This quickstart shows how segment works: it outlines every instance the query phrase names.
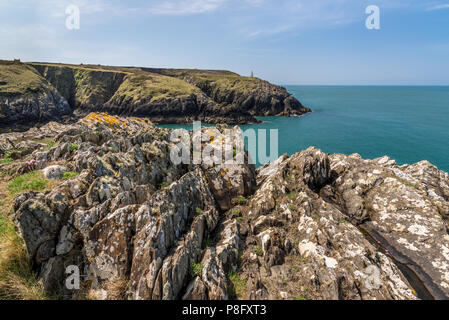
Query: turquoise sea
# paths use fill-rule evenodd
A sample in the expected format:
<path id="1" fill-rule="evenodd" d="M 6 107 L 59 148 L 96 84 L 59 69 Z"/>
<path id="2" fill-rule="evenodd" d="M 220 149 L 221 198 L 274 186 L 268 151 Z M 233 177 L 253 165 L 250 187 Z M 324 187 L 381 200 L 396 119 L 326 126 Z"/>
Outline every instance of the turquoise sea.
<path id="1" fill-rule="evenodd" d="M 261 117 L 264 123 L 241 126 L 243 128 L 266 129 L 279 129 L 279 155 L 285 153 L 292 154 L 313 145 L 328 153 L 342 153 L 346 154 L 359 153 L 362 157 L 370 159 L 386 155 L 396 160 L 398 164 L 413 163 L 426 159 L 443 170 L 449 172 L 449 87 L 444 86 L 286 86 L 287 90 L 306 106 L 311 108 L 313 112 L 304 116 L 291 118 L 279 117 Z"/>

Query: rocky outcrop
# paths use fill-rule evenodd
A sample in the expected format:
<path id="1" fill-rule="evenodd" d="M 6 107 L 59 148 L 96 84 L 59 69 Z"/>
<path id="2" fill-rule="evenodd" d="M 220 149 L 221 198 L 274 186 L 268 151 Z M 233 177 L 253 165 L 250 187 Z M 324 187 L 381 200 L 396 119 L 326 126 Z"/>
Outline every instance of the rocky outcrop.
<path id="1" fill-rule="evenodd" d="M 258 169 L 259 187 L 246 209 L 247 215 L 246 227 L 249 231 L 246 240 L 247 247 L 243 255 L 242 273 L 248 280 L 247 298 L 368 299 L 447 299 L 449 295 L 447 284 L 447 273 L 448 257 L 445 253 L 448 237 L 447 220 L 447 197 L 448 175 L 426 161 L 411 165 L 399 166 L 386 157 L 373 160 L 364 160 L 358 155 L 327 155 L 316 149 L 312 148 L 289 157 L 283 156 L 275 164 Z"/>
<path id="2" fill-rule="evenodd" d="M 220 123 L 241 124 L 259 121 L 248 113 L 237 108 L 221 106 L 201 92 L 195 90 L 189 94 L 184 96 L 169 96 L 156 99 L 151 95 L 146 95 L 140 99 L 136 99 L 131 95 L 118 91 L 108 102 L 104 104 L 100 110 L 107 111 L 108 113 L 122 115 L 129 115 L 148 118 L 152 121 L 159 124 L 173 124 L 177 123 L 186 124 L 198 121 L 215 124 Z"/>
<path id="3" fill-rule="evenodd" d="M 371 236 L 392 258 L 402 264 L 410 273 L 414 273 L 417 281 L 423 282 L 428 292 L 426 294 L 441 299 L 449 299 L 449 236 L 448 232 L 449 202 L 449 175 L 439 170 L 428 162 L 424 161 L 411 165 L 396 166 L 395 161 L 385 157 L 368 162 L 357 156 L 347 157 L 340 155 L 333 155 L 331 159 L 331 168 L 338 176 L 334 186 L 340 206 L 347 208 L 346 215 L 363 230 Z"/>
<path id="4" fill-rule="evenodd" d="M 18 127 L 27 123 L 46 122 L 53 120 L 59 120 L 62 116 L 70 114 L 72 110 L 67 101 L 53 88 L 31 67 L 21 64 L 10 64 L 0 63 L 0 132 L 4 132 L 12 125 Z"/>
<path id="5" fill-rule="evenodd" d="M 213 99 L 218 104 L 237 107 L 241 111 L 245 111 L 254 116 L 298 116 L 312 111 L 309 108 L 305 107 L 296 99 L 288 93 L 286 89 L 255 77 L 244 77 L 230 71 L 208 70 L 170 69 L 144 68 L 142 69 L 152 72 L 180 78 L 194 85 L 202 90 L 205 94 Z"/>
<path id="6" fill-rule="evenodd" d="M 16 126 L 22 124 L 24 125 L 30 122 L 33 123 L 44 123 L 53 120 L 57 120 L 61 119 L 61 116 L 68 115 L 73 111 L 65 99 L 58 94 L 55 90 L 50 90 L 48 91 L 38 92 L 26 96 L 6 97 L 0 97 L 0 125 L 4 128 L 13 124 Z"/>
<path id="7" fill-rule="evenodd" d="M 108 298 L 106 290 L 111 282 L 123 279 L 129 293 L 127 297 L 134 299 L 173 299 L 183 297 L 188 282 L 196 275 L 191 272 L 194 265 L 202 265 L 205 240 L 211 237 L 221 219 L 221 207 L 216 203 L 230 203 L 229 197 L 246 195 L 250 190 L 245 183 L 255 181 L 255 170 L 247 166 L 241 169 L 235 166 L 221 175 L 210 177 L 212 172 L 209 165 L 173 165 L 170 160 L 170 148 L 173 144 L 169 139 L 169 130 L 156 128 L 146 120 L 134 118 L 124 119 L 98 114 L 85 118 L 77 124 L 59 127 L 61 131 L 55 137 L 56 145 L 46 151 L 37 150 L 32 154 L 33 160 L 23 164 L 17 171 L 42 170 L 53 178 L 57 178 L 52 173 L 67 170 L 79 172 L 77 177 L 61 183 L 51 190 L 42 193 L 30 192 L 22 194 L 15 199 L 15 218 L 31 259 L 47 291 L 63 290 L 65 267 L 72 264 L 78 266 L 89 277 L 91 294 L 96 297 Z M 224 298 L 226 291 L 226 278 L 223 272 L 221 294 L 215 293 L 216 276 L 205 275 L 203 283 L 207 297 Z M 229 190 L 225 195 L 210 186 L 227 183 Z M 48 125 L 39 130 L 51 135 L 55 125 Z M 210 264 L 204 263 L 205 271 Z"/>
<path id="8" fill-rule="evenodd" d="M 299 116 L 312 110 L 303 106 L 299 101 L 289 94 L 285 88 L 274 85 L 266 81 L 256 78 L 246 79 L 242 77 L 222 77 L 218 79 L 201 78 L 185 76 L 183 79 L 197 86 L 217 103 L 238 106 L 239 110 L 246 111 L 253 116 Z"/>
<path id="9" fill-rule="evenodd" d="M 342 209 L 325 201 L 319 193 L 323 188 L 330 187 L 332 178 L 328 155 L 312 148 L 289 158 L 285 156 L 276 163 L 258 170 L 260 186 L 246 208 L 247 212 L 248 237 L 246 239 L 246 248 L 243 254 L 242 269 L 244 277 L 248 278 L 248 289 L 246 297 L 252 299 L 266 298 L 271 299 L 409 299 L 415 298 L 409 285 L 391 259 L 371 244 L 355 226 L 348 222 Z M 379 285 L 374 291 L 369 285 L 370 267 L 379 270 L 379 277 L 373 285 Z"/>
<path id="10" fill-rule="evenodd" d="M 183 139 L 171 139 L 172 130 L 156 128 L 147 119 L 114 117 L 104 114 L 93 114 L 71 125 L 49 124 L 29 133 L 1 135 L 2 148 L 8 149 L 19 139 L 35 136 L 52 136 L 56 143 L 46 151 L 36 147 L 28 160 L 17 167 L 16 175 L 32 170 L 43 170 L 49 173 L 66 171 L 80 173 L 67 180 L 54 180 L 53 187 L 45 192 L 26 192 L 15 197 L 15 219 L 37 273 L 48 291 L 55 292 L 62 288 L 65 298 L 77 297 L 75 292 L 64 288 L 66 266 L 76 265 L 86 277 L 81 289 L 98 299 L 408 299 L 448 299 L 449 240 L 447 220 L 448 216 L 449 176 L 427 162 L 399 166 L 387 157 L 366 161 L 358 155 L 328 155 L 313 147 L 291 156 L 283 155 L 275 162 L 256 169 L 248 164 L 173 164 L 169 151 Z M 200 140 L 217 148 L 226 127 L 220 125 L 215 128 L 203 128 Z M 238 134 L 237 126 L 232 133 Z"/>

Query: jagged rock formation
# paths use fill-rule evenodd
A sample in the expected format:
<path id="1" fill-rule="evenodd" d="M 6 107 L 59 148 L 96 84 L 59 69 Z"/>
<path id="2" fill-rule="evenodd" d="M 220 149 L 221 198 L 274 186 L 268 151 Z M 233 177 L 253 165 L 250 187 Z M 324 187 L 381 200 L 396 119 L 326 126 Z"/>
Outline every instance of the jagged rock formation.
<path id="1" fill-rule="evenodd" d="M 241 195 L 252 190 L 245 185 L 253 185 L 255 180 L 255 169 L 247 166 L 236 166 L 213 176 L 211 170 L 207 165 L 190 168 L 186 165 L 174 165 L 169 161 L 170 146 L 168 130 L 159 129 L 143 119 L 119 119 L 103 115 L 92 115 L 79 123 L 65 127 L 52 123 L 40 129 L 41 134 L 52 135 L 55 126 L 61 131 L 55 138 L 57 145 L 47 151 L 33 153 L 34 162 L 31 166 L 25 162 L 17 172 L 48 168 L 48 164 L 63 166 L 69 170 L 80 172 L 79 176 L 59 185 L 52 190 L 44 193 L 27 192 L 15 198 L 16 219 L 31 259 L 38 269 L 43 282 L 48 290 L 60 290 L 65 271 L 64 266 L 76 264 L 89 275 L 95 292 L 101 292 L 108 282 L 126 277 L 131 298 L 138 299 L 164 298 L 169 299 L 180 297 L 190 275 L 190 267 L 201 260 L 203 240 L 211 235 L 220 219 L 220 206 L 215 202 L 230 203 L 229 197 Z M 226 185 L 230 191 L 213 193 L 211 185 Z M 215 297 L 226 298 L 226 284 L 221 284 L 221 293 Z M 204 282 L 211 281 L 209 290 L 214 291 L 213 279 L 205 278 Z"/>
<path id="2" fill-rule="evenodd" d="M 363 160 L 359 156 L 327 155 L 313 148 L 289 157 L 283 156 L 275 164 L 258 169 L 259 187 L 246 209 L 248 235 L 246 239 L 247 246 L 243 255 L 242 270 L 249 282 L 248 298 L 268 298 L 273 299 L 299 297 L 314 299 L 414 299 L 416 291 L 423 297 L 447 298 L 449 291 L 447 287 L 447 258 L 444 253 L 448 237 L 444 217 L 439 213 L 434 198 L 447 205 L 443 199 L 426 193 L 434 193 L 425 184 L 421 185 L 423 191 L 418 193 L 411 184 L 417 182 L 424 177 L 413 178 L 405 172 L 422 169 L 433 173 L 433 182 L 442 190 L 446 190 L 448 183 L 447 175 L 426 162 L 410 166 L 397 167 L 388 157 L 371 161 Z M 368 266 L 375 266 L 380 272 L 380 290 L 367 289 L 366 280 L 370 274 L 366 272 Z M 389 239 L 380 243 L 371 243 L 360 229 L 367 230 L 377 241 L 379 232 Z M 255 248 L 261 248 L 260 258 L 255 253 Z M 383 205 L 373 204 L 371 199 L 376 199 Z M 395 208 L 401 202 L 402 212 Z M 410 286 L 408 280 L 413 282 L 414 287 Z M 403 272 L 408 271 L 405 279 Z M 385 216 L 391 218 L 388 223 Z M 441 290 L 432 290 L 439 286 Z"/>
<path id="3" fill-rule="evenodd" d="M 197 120 L 215 124 L 219 123 L 240 124 L 258 122 L 255 116 L 276 115 L 292 116 L 310 112 L 310 109 L 304 107 L 284 89 L 256 78 L 242 77 L 236 74 L 229 72 L 187 70 L 179 75 L 165 69 L 152 69 L 129 67 L 113 67 L 94 65 L 71 65 L 40 63 L 25 64 L 0 61 L 0 121 L 3 125 L 2 132 L 8 127 L 14 128 L 15 122 L 19 121 L 30 125 L 59 119 L 63 116 L 73 112 L 78 116 L 84 116 L 91 112 L 107 112 L 116 115 L 146 117 L 157 123 L 189 123 Z"/>
<path id="4" fill-rule="evenodd" d="M 65 298 L 75 297 L 74 292 L 63 289 L 66 265 L 77 265 L 89 279 L 82 283 L 91 296 L 101 299 L 121 298 L 132 299 L 402 299 L 432 298 L 443 299 L 449 298 L 448 214 L 449 176 L 426 161 L 411 165 L 398 166 L 387 157 L 365 161 L 357 155 L 329 155 L 311 147 L 292 156 L 283 155 L 275 163 L 258 168 L 244 164 L 215 165 L 204 163 L 200 165 L 172 164 L 169 149 L 179 141 L 170 139 L 171 130 L 154 127 L 148 120 L 137 118 L 117 118 L 105 115 L 93 114 L 74 124 L 66 125 L 51 123 L 28 132 L 0 135 L 1 147 L 6 151 L 20 139 L 53 137 L 56 144 L 46 151 L 31 142 L 28 160 L 15 167 L 15 176 L 31 170 L 77 171 L 79 175 L 58 183 L 45 192 L 25 192 L 15 197 L 15 219 L 35 268 L 47 289 L 54 292 L 62 288 Z M 202 141 L 220 141 L 221 136 L 204 127 Z M 217 126 L 222 133 L 225 126 Z M 116 295 L 117 286 L 122 294 Z"/>

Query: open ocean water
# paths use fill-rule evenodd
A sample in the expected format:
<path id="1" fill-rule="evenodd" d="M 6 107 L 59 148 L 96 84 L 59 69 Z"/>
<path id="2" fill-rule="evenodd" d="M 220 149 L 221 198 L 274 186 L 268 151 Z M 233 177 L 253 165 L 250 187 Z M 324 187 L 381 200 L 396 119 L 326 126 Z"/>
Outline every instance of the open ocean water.
<path id="1" fill-rule="evenodd" d="M 291 118 L 279 117 L 260 117 L 265 123 L 246 125 L 241 128 L 268 129 L 278 129 L 279 143 L 279 156 L 284 153 L 292 154 L 312 146 L 319 148 L 328 153 L 342 153 L 347 154 L 358 153 L 364 158 L 372 159 L 386 155 L 396 160 L 398 164 L 413 163 L 423 160 L 428 160 L 442 170 L 449 172 L 449 86 L 286 86 L 287 90 L 304 105 L 311 108 L 313 112 L 304 116 Z"/>

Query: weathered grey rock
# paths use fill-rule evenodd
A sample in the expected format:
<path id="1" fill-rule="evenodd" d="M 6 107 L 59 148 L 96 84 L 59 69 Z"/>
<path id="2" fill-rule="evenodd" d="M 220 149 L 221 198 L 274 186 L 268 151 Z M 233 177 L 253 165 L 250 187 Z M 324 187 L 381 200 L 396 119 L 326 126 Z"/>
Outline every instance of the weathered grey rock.
<path id="1" fill-rule="evenodd" d="M 246 241 L 246 246 L 242 259 L 242 276 L 248 280 L 247 298 L 258 299 L 415 299 L 411 287 L 391 260 L 368 242 L 360 231 L 346 220 L 344 214 L 339 207 L 325 201 L 317 194 L 330 180 L 330 161 L 327 155 L 316 149 L 310 148 L 289 158 L 284 156 L 282 162 L 277 162 L 274 170 L 264 167 L 259 170 L 262 183 L 249 203 L 248 220 L 253 227 Z M 369 266 L 375 267 L 379 272 L 379 290 L 371 290 L 366 281 L 370 279 Z"/>
<path id="2" fill-rule="evenodd" d="M 364 222 L 361 227 L 369 233 L 392 257 L 411 269 L 433 297 L 441 299 L 449 299 L 449 240 L 447 218 L 449 211 L 448 203 L 449 177 L 447 173 L 440 171 L 428 162 L 423 161 L 413 165 L 398 166 L 386 157 L 369 161 L 363 160 L 357 157 L 348 157 L 341 155 L 333 155 L 331 159 L 331 167 L 338 172 L 344 170 L 345 174 L 339 176 L 335 182 L 335 188 L 338 194 L 342 194 L 341 205 L 351 209 L 346 213 L 351 217 L 357 217 L 357 221 Z"/>
<path id="3" fill-rule="evenodd" d="M 207 292 L 206 288 L 200 277 L 196 277 L 195 279 L 191 281 L 186 289 L 186 292 L 182 298 L 182 300 L 206 300 L 208 299 Z"/>
<path id="4" fill-rule="evenodd" d="M 42 171 L 44 175 L 47 179 L 61 179 L 63 174 L 63 173 L 68 171 L 67 168 L 59 165 L 52 165 L 42 169 Z"/>

